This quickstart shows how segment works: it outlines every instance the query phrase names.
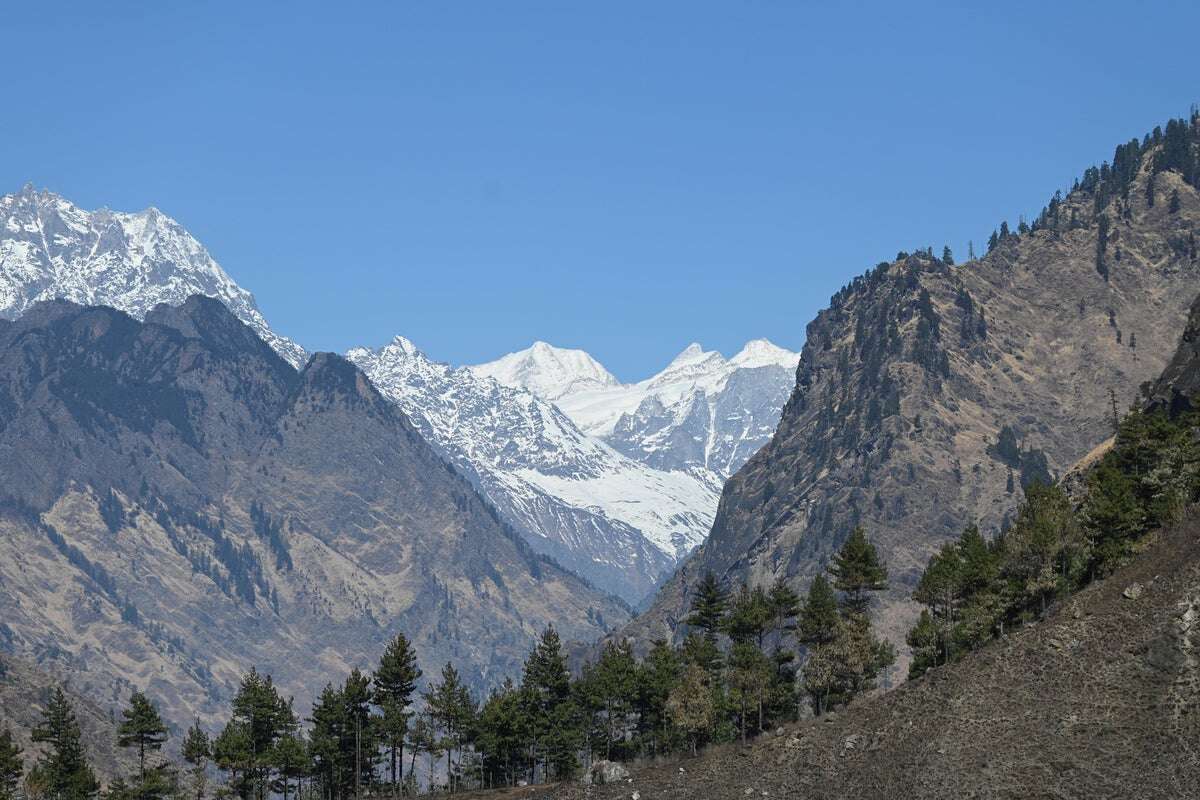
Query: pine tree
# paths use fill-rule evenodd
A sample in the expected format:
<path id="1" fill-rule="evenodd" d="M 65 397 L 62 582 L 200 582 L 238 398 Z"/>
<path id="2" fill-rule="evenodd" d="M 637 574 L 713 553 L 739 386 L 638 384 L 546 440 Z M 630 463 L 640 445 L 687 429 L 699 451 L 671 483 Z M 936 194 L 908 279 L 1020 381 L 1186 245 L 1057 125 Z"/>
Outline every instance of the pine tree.
<path id="1" fill-rule="evenodd" d="M 1177 213 L 1181 207 L 1181 199 L 1177 189 L 1172 192 L 1170 197 L 1168 209 L 1171 214 Z"/>
<path id="2" fill-rule="evenodd" d="M 10 729 L 6 728 L 0 731 L 0 800 L 17 800 L 19 787 L 24 773 L 24 766 L 22 758 L 23 750 L 16 743 Z"/>
<path id="3" fill-rule="evenodd" d="M 501 688 L 492 692 L 480 711 L 478 723 L 478 747 L 482 753 L 489 786 L 503 785 L 510 786 L 515 785 L 525 742 L 528 734 L 521 711 L 519 691 L 510 679 L 506 679 Z"/>
<path id="4" fill-rule="evenodd" d="M 605 758 L 609 760 L 613 758 L 613 750 L 624 743 L 634 709 L 633 701 L 636 697 L 638 673 L 636 661 L 628 641 L 617 644 L 606 644 L 595 666 L 593 675 L 596 699 L 603 714 L 603 726 Z"/>
<path id="5" fill-rule="evenodd" d="M 450 790 L 454 790 L 454 755 L 457 747 L 460 753 L 474 719 L 475 709 L 467 688 L 451 663 L 447 662 L 441 672 L 441 681 L 432 683 L 422 697 L 434 723 L 441 729 L 446 750 L 446 767 Z"/>
<path id="6" fill-rule="evenodd" d="M 927 607 L 935 628 L 936 640 L 942 664 L 949 663 L 954 657 L 952 650 L 953 631 L 957 621 L 957 613 L 964 597 L 963 580 L 963 562 L 960 550 L 956 543 L 944 545 L 938 553 L 931 557 L 913 593 L 913 599 Z"/>
<path id="7" fill-rule="evenodd" d="M 208 735 L 201 727 L 197 718 L 188 731 L 184 740 L 181 754 L 185 761 L 191 768 L 195 800 L 203 800 L 206 786 L 207 772 L 207 767 L 212 755 L 212 746 Z"/>
<path id="8" fill-rule="evenodd" d="M 268 792 L 272 767 L 271 756 L 274 744 L 282 735 L 296 731 L 298 722 L 289 702 L 282 698 L 269 675 L 262 675 L 252 668 L 242 679 L 232 703 L 232 720 L 214 745 L 214 755 L 219 751 L 221 757 L 216 760 L 229 766 L 221 768 L 232 773 L 236 782 L 241 781 L 241 791 L 248 792 L 250 797 L 264 800 Z"/>
<path id="9" fill-rule="evenodd" d="M 950 247 L 946 245 L 943 250 L 942 259 L 943 264 L 950 266 L 954 265 L 954 258 Z"/>
<path id="10" fill-rule="evenodd" d="M 773 611 L 765 592 L 759 586 L 753 589 L 743 586 L 730 605 L 726 616 L 722 619 L 720 627 L 730 638 L 733 643 L 751 642 L 761 650 L 765 634 L 769 627 L 773 618 Z"/>
<path id="11" fill-rule="evenodd" d="M 809 646 L 827 643 L 833 639 L 839 617 L 837 598 L 827 579 L 822 575 L 817 575 L 810 584 L 807 595 L 800 613 L 799 632 L 799 640 Z"/>
<path id="12" fill-rule="evenodd" d="M 770 612 L 772 628 L 777 636 L 777 645 L 781 645 L 784 635 L 794 627 L 793 620 L 801 614 L 801 602 L 799 596 L 781 577 L 772 586 L 767 596 L 768 605 Z"/>
<path id="13" fill-rule="evenodd" d="M 657 639 L 638 668 L 637 718 L 639 738 L 643 740 L 650 739 L 650 755 L 656 756 L 669 749 L 672 737 L 670 718 L 667 712 L 667 705 L 671 691 L 680 682 L 683 666 L 677 653 L 664 639 Z"/>
<path id="14" fill-rule="evenodd" d="M 271 759 L 276 775 L 270 786 L 274 793 L 282 795 L 283 800 L 288 800 L 294 788 L 298 795 L 301 780 L 311 773 L 311 760 L 308 748 L 301 734 L 297 732 L 289 732 L 282 735 L 273 746 Z"/>
<path id="15" fill-rule="evenodd" d="M 706 572 L 701 581 L 697 584 L 689 615 L 685 621 L 689 625 L 699 628 L 709 640 L 715 642 L 717 633 L 720 628 L 728 603 L 727 595 L 721 587 L 712 570 Z"/>
<path id="16" fill-rule="evenodd" d="M 1082 511 L 1083 524 L 1091 543 L 1092 557 L 1090 573 L 1103 575 L 1120 565 L 1131 551 L 1134 539 L 1145 528 L 1145 515 L 1137 501 L 1132 480 L 1119 469 L 1115 459 L 1105 457 L 1091 473 Z"/>
<path id="17" fill-rule="evenodd" d="M 415 650 L 404 634 L 399 633 L 388 643 L 374 677 L 374 701 L 381 709 L 380 729 L 384 745 L 388 748 L 391 782 L 394 793 L 403 779 L 403 750 L 410 714 L 408 709 L 422 673 L 417 664 Z"/>
<path id="18" fill-rule="evenodd" d="M 561 716 L 559 709 L 570 700 L 570 675 L 560 639 L 553 626 L 547 626 L 524 665 L 521 689 L 524 708 L 532 735 L 533 772 L 539 760 L 547 767 L 551 767 L 552 735 L 555 731 L 553 722 Z"/>
<path id="19" fill-rule="evenodd" d="M 853 612 L 865 615 L 870 603 L 868 593 L 887 589 L 887 568 L 881 561 L 873 544 L 869 541 L 863 528 L 859 525 L 853 531 L 833 560 L 828 570 L 835 578 L 834 587 L 845 594 L 845 604 Z"/>
<path id="20" fill-rule="evenodd" d="M 46 744 L 48 748 L 35 765 L 33 772 L 35 782 L 42 784 L 51 800 L 88 800 L 96 796 L 100 786 L 86 758 L 79 726 L 71 706 L 61 688 L 56 688 L 50 699 L 41 721 L 32 731 L 33 742 Z"/>
<path id="21" fill-rule="evenodd" d="M 129 705 L 122 713 L 123 719 L 118 728 L 118 745 L 123 748 L 137 747 L 139 771 L 139 781 L 145 786 L 147 779 L 147 753 L 160 750 L 168 737 L 168 731 L 156 707 L 143 693 L 136 691 L 131 694 Z"/>

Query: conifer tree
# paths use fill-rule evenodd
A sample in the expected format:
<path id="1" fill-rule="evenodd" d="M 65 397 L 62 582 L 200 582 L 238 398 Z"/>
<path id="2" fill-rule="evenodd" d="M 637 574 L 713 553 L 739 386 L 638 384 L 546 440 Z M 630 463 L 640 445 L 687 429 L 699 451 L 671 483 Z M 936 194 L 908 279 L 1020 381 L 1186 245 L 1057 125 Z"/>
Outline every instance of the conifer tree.
<path id="1" fill-rule="evenodd" d="M 137 747 L 139 767 L 139 781 L 144 785 L 147 780 L 147 753 L 160 750 L 168 737 L 168 731 L 156 707 L 142 692 L 136 691 L 131 694 L 129 705 L 122 713 L 123 719 L 118 728 L 118 745 L 123 748 Z"/>
<path id="2" fill-rule="evenodd" d="M 450 789 L 454 791 L 454 756 L 457 748 L 460 754 L 467 739 L 468 732 L 474 720 L 475 708 L 468 689 L 451 663 L 447 662 L 441 672 L 441 681 L 431 684 L 423 697 L 432 719 L 442 731 L 445 746 L 447 775 Z"/>
<path id="3" fill-rule="evenodd" d="M 667 710 L 667 704 L 672 690 L 680 680 L 683 667 L 675 650 L 664 639 L 657 639 L 646 657 L 639 666 L 638 679 L 637 721 L 640 739 L 651 741 L 650 755 L 655 756 L 668 749 L 672 738 L 670 720 Z"/>
<path id="4" fill-rule="evenodd" d="M 44 786 L 50 800 L 89 800 L 98 794 L 100 786 L 86 758 L 80 728 L 70 704 L 61 688 L 56 688 L 49 701 L 41 721 L 32 731 L 33 742 L 47 744 L 47 750 L 36 763 L 32 773 L 36 782 Z"/>
<path id="5" fill-rule="evenodd" d="M 630 718 L 634 710 L 632 702 L 636 696 L 638 674 L 636 661 L 628 641 L 617 644 L 607 644 L 595 666 L 594 675 L 595 696 L 603 713 L 604 724 L 603 729 L 606 759 L 612 760 L 614 747 L 623 743 L 629 727 Z"/>
<path id="6" fill-rule="evenodd" d="M 699 628 L 709 640 L 714 643 L 728 604 L 727 596 L 711 569 L 706 572 L 701 581 L 697 584 L 689 615 L 685 621 L 689 625 Z"/>
<path id="7" fill-rule="evenodd" d="M 417 664 L 415 650 L 403 633 L 398 633 L 388 644 L 381 658 L 380 664 L 373 677 L 374 691 L 373 700 L 381 708 L 380 731 L 384 745 L 388 750 L 391 782 L 394 793 L 403 779 L 403 751 L 410 714 L 408 709 L 422 673 Z"/>
<path id="8" fill-rule="evenodd" d="M 1118 468 L 1115 459 L 1105 457 L 1089 476 L 1088 489 L 1083 506 L 1082 520 L 1091 544 L 1090 573 L 1103 575 L 1118 566 L 1129 553 L 1134 539 L 1145 527 L 1145 515 L 1137 501 L 1132 480 Z"/>
<path id="9" fill-rule="evenodd" d="M 10 729 L 4 728 L 0 733 L 0 800 L 17 800 L 18 792 L 24 772 L 24 766 L 22 758 L 23 750 L 16 743 Z"/>
<path id="10" fill-rule="evenodd" d="M 299 793 L 300 781 L 311 773 L 311 760 L 307 745 L 301 733 L 297 732 L 286 732 L 273 745 L 271 760 L 275 771 L 275 778 L 271 784 L 272 791 L 283 796 L 283 800 L 287 800 L 291 795 Z"/>
<path id="11" fill-rule="evenodd" d="M 195 800 L 203 800 L 206 786 L 208 764 L 212 756 L 212 746 L 208 735 L 201 727 L 198 718 L 189 729 L 183 742 L 181 754 L 187 764 L 191 767 L 194 796 Z"/>
<path id="12" fill-rule="evenodd" d="M 845 604 L 850 611 L 860 614 L 866 614 L 870 602 L 868 593 L 887 589 L 887 569 L 880 559 L 876 548 L 868 539 L 862 526 L 856 526 L 835 557 L 828 570 L 835 580 L 834 587 L 845 594 Z"/>
<path id="13" fill-rule="evenodd" d="M 493 691 L 481 709 L 478 722 L 478 746 L 484 757 L 484 768 L 489 778 L 488 785 L 515 785 L 527 735 L 521 709 L 519 691 L 511 679 L 507 678 L 501 688 Z"/>
<path id="14" fill-rule="evenodd" d="M 733 643 L 751 642 L 761 649 L 765 635 L 774 617 L 773 610 L 765 592 L 759 586 L 753 589 L 743 586 L 730 604 L 725 617 L 721 620 L 720 627 L 730 638 Z"/>
<path id="15" fill-rule="evenodd" d="M 817 575 L 810 584 L 808 592 L 800 613 L 799 632 L 799 640 L 809 646 L 831 642 L 834 636 L 839 617 L 837 598 L 827 579 L 822 575 Z"/>
<path id="16" fill-rule="evenodd" d="M 781 577 L 772 586 L 768 593 L 767 598 L 771 619 L 771 624 L 777 638 L 777 646 L 781 646 L 784 635 L 795 627 L 793 620 L 800 615 L 802 606 L 799 596 Z"/>
<path id="17" fill-rule="evenodd" d="M 560 707 L 568 703 L 570 696 L 570 675 L 560 639 L 553 626 L 547 626 L 524 665 L 521 692 L 530 729 L 533 736 L 532 748 L 534 772 L 539 759 L 546 768 L 550 766 L 555 720 L 561 717 Z"/>

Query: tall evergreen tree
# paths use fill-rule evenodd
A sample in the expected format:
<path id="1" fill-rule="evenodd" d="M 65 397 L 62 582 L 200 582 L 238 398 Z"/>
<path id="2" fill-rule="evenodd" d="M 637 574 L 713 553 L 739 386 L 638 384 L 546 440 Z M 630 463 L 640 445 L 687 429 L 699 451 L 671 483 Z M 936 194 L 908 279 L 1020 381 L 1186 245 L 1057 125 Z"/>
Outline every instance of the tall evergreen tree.
<path id="1" fill-rule="evenodd" d="M 686 623 L 701 630 L 710 641 L 715 641 L 728 605 L 728 598 L 712 570 L 706 572 L 697 586 Z"/>
<path id="2" fill-rule="evenodd" d="M 559 635 L 552 626 L 547 626 L 524 665 L 521 689 L 523 704 L 533 739 L 531 745 L 532 771 L 536 771 L 538 761 L 548 768 L 552 766 L 550 757 L 555 745 L 555 721 L 565 713 L 559 710 L 570 701 L 570 675 Z"/>
<path id="3" fill-rule="evenodd" d="M 451 663 L 447 662 L 441 672 L 441 681 L 432 683 L 424 695 L 425 704 L 432 718 L 442 731 L 445 748 L 448 785 L 452 792 L 455 787 L 455 766 L 454 757 L 457 749 L 460 756 L 474 720 L 475 708 L 468 689 Z"/>
<path id="4" fill-rule="evenodd" d="M 403 633 L 398 633 L 388 644 L 381 658 L 380 664 L 373 677 L 374 689 L 374 702 L 381 708 L 380 731 L 384 745 L 388 750 L 391 782 L 394 793 L 403 779 L 403 751 L 410 714 L 408 710 L 422 672 L 417 665 L 415 650 Z"/>
<path id="5" fill-rule="evenodd" d="M 846 606 L 853 612 L 865 614 L 869 606 L 869 592 L 881 591 L 887 588 L 888 570 L 880 559 L 876 548 L 868 539 L 862 526 L 857 526 L 835 556 L 828 570 L 833 575 L 835 588 L 844 593 Z"/>
<path id="6" fill-rule="evenodd" d="M 144 785 L 147 780 L 147 754 L 161 750 L 168 737 L 168 730 L 154 704 L 141 691 L 134 691 L 131 696 L 128 707 L 122 712 L 123 719 L 118 728 L 118 745 L 123 748 L 137 748 L 139 767 L 139 780 Z"/>
<path id="7" fill-rule="evenodd" d="M 822 575 L 817 575 L 811 583 L 800 613 L 799 630 L 799 640 L 809 646 L 831 642 L 834 636 L 839 617 L 837 598 L 827 579 Z"/>
<path id="8" fill-rule="evenodd" d="M 18 792 L 24 772 L 24 766 L 22 758 L 23 750 L 16 743 L 10 729 L 6 728 L 0 731 L 0 800 L 17 800 Z"/>
<path id="9" fill-rule="evenodd" d="M 208 735 L 200 725 L 198 718 L 188 730 L 183 743 L 181 755 L 190 767 L 192 772 L 193 794 L 195 800 L 203 800 L 205 792 L 207 779 L 207 768 L 212 755 L 212 746 Z"/>
<path id="10" fill-rule="evenodd" d="M 61 688 L 56 688 L 49 701 L 41 721 L 32 731 L 33 742 L 47 744 L 47 750 L 36 763 L 32 774 L 36 782 L 44 786 L 50 800 L 89 800 L 98 794 L 100 786 L 87 760 L 83 745 L 81 732 L 73 710 Z"/>

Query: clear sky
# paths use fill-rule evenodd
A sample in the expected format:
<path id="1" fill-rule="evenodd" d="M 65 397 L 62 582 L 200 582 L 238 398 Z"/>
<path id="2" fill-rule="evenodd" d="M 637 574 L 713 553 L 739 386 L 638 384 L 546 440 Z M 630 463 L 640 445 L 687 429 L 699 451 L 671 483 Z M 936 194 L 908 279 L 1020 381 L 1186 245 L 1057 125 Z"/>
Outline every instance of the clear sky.
<path id="1" fill-rule="evenodd" d="M 84 207 L 158 208 L 181 221 L 258 300 L 272 326 L 314 350 L 381 344 L 402 332 L 434 357 L 460 364 L 487 360 L 538 340 L 589 350 L 625 380 L 654 372 L 692 339 L 731 355 L 747 339 L 763 336 L 798 350 L 809 319 L 845 281 L 900 249 L 949 243 L 961 259 L 970 238 L 979 246 L 1002 217 L 1034 216 L 1051 193 L 1116 146 L 1200 102 L 1200 3 L 1015 2 L 965 3 L 640 2 L 512 2 L 265 3 L 11 3 L 0 15 L 0 191 L 16 191 L 26 180 L 61 193 Z"/>

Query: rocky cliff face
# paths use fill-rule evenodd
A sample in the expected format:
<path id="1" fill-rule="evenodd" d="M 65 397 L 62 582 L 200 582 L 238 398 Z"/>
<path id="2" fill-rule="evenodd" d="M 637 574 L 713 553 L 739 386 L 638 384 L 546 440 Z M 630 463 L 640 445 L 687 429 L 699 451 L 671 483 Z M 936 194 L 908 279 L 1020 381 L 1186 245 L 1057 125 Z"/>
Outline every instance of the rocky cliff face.
<path id="1" fill-rule="evenodd" d="M 893 589 L 877 611 L 884 630 L 900 643 L 913 613 L 906 599 L 930 553 L 973 520 L 994 531 L 1019 502 L 1021 481 L 1063 470 L 1112 433 L 1112 393 L 1122 407 L 1136 399 L 1140 383 L 1159 374 L 1174 351 L 1190 304 L 1200 287 L 1194 242 L 1200 223 L 1200 196 L 1176 171 L 1159 171 L 1150 187 L 1154 152 L 1133 163 L 1123 192 L 1091 179 L 1060 202 L 1035 231 L 1008 234 L 983 258 L 953 267 L 925 253 L 881 265 L 841 290 L 809 326 L 796 384 L 773 439 L 726 484 L 711 536 L 627 632 L 641 638 L 678 631 L 695 581 L 709 569 L 728 582 L 768 582 L 782 576 L 803 589 L 857 523 L 864 526 L 890 564 Z"/>
<path id="2" fill-rule="evenodd" d="M 253 665 L 273 675 L 304 709 L 315 691 L 353 666 L 370 667 L 388 638 L 400 630 L 414 640 L 427 673 L 450 659 L 478 689 L 516 673 L 536 634 L 551 623 L 569 639 L 590 639 L 628 618 L 624 606 L 532 551 L 356 367 L 336 355 L 318 354 L 297 372 L 219 302 L 194 296 L 181 307 L 156 306 L 142 323 L 114 309 L 51 301 L 0 327 L 0 649 L 71 673 L 75 688 L 102 703 L 117 704 L 135 686 L 153 694 L 176 724 L 221 712 L 242 671 Z"/>

